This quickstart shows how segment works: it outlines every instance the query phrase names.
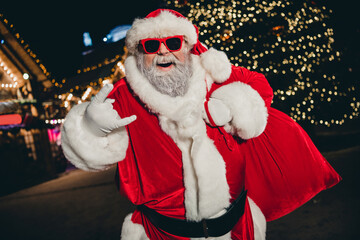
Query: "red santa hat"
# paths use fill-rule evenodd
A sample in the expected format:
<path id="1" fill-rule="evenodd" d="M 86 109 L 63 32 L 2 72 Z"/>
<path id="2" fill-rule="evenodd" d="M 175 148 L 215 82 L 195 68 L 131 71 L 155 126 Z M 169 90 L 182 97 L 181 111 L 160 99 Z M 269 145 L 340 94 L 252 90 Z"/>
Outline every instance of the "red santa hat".
<path id="1" fill-rule="evenodd" d="M 231 73 L 231 65 L 225 53 L 221 51 L 216 50 L 213 48 L 208 49 L 205 45 L 200 42 L 198 38 L 198 28 L 182 15 L 174 10 L 166 9 L 159 9 L 152 12 L 142 19 L 135 19 L 131 28 L 127 33 L 125 43 L 130 55 L 135 55 L 140 39 L 151 38 L 159 38 L 177 35 L 183 35 L 191 48 L 191 53 L 200 56 L 202 66 L 211 76 L 215 82 L 221 83 L 228 79 Z"/>

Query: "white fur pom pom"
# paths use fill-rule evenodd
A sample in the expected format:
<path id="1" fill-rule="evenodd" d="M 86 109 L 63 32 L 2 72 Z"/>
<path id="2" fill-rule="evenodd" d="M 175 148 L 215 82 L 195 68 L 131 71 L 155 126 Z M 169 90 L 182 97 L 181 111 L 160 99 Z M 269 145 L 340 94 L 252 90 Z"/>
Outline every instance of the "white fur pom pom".
<path id="1" fill-rule="evenodd" d="M 205 52 L 200 55 L 201 61 L 201 63 L 204 68 L 211 76 L 215 82 L 220 83 L 224 82 L 225 81 L 230 77 L 231 73 L 231 64 L 227 56 L 223 51 L 219 51 L 213 48 L 210 48 L 209 50 Z"/>

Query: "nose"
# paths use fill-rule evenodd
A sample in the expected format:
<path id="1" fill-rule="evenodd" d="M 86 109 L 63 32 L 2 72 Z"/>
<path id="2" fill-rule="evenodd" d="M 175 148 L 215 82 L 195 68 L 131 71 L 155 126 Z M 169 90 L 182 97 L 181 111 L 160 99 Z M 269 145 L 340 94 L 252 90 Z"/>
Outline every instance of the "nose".
<path id="1" fill-rule="evenodd" d="M 162 44 L 161 42 L 160 48 L 158 52 L 159 55 L 165 55 L 169 53 L 169 51 L 163 42 Z"/>

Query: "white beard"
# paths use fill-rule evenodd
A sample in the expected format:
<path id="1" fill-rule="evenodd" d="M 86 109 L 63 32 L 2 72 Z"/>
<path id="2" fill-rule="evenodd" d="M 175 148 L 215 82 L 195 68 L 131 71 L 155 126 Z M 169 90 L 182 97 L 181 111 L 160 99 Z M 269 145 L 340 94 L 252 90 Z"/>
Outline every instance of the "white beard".
<path id="1" fill-rule="evenodd" d="M 149 81 L 153 85 L 155 89 L 159 91 L 160 93 L 168 95 L 172 97 L 180 96 L 184 96 L 188 90 L 189 86 L 189 80 L 193 73 L 191 65 L 192 65 L 192 61 L 190 55 L 187 56 L 184 62 L 180 62 L 174 55 L 170 55 L 166 56 L 156 55 L 154 58 L 151 66 L 147 67 L 144 66 L 144 54 L 140 53 L 136 56 L 137 62 L 137 66 L 140 71 Z M 159 71 L 157 68 L 157 64 L 162 63 L 167 63 L 169 62 L 173 63 L 173 67 L 170 71 L 166 72 Z"/>
<path id="2" fill-rule="evenodd" d="M 137 65 L 137 60 L 135 56 L 128 56 L 125 62 L 126 78 L 130 86 L 133 90 L 135 92 L 151 111 L 168 117 L 177 121 L 184 112 L 183 110 L 181 115 L 179 109 L 189 108 L 189 106 L 202 106 L 206 94 L 205 75 L 205 71 L 201 66 L 199 56 L 194 55 L 190 55 L 192 64 L 191 68 L 192 76 L 187 79 L 188 84 L 188 88 L 186 92 L 183 96 L 179 95 L 174 97 L 167 94 L 164 94 L 159 91 L 140 70 Z M 212 83 L 211 79 L 207 79 L 207 81 Z"/>

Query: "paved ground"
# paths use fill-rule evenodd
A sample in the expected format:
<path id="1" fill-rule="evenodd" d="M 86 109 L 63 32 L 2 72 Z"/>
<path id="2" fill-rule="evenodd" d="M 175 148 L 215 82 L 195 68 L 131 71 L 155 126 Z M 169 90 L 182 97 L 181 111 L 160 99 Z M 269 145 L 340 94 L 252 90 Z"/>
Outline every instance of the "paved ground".
<path id="1" fill-rule="evenodd" d="M 79 170 L 75 170 L 63 175 L 56 179 L 0 198 L 0 239 L 35 239 L 39 240 L 43 239 L 50 240 L 62 239 L 71 240 L 87 239 L 91 240 L 100 239 L 119 239 L 123 220 L 127 213 L 131 212 L 133 208 L 128 202 L 118 194 L 114 183 L 114 168 L 107 171 L 96 173 L 90 173 Z M 359 239 L 356 234 L 358 223 L 357 218 L 360 214 L 359 202 L 360 196 L 359 192 L 360 180 L 358 176 L 358 169 L 360 169 L 360 145 L 324 154 L 337 171 L 341 174 L 344 180 L 332 189 L 323 192 L 298 210 L 278 220 L 268 224 L 268 240 L 301 240 L 305 239 L 318 240 L 330 240 Z"/>
<path id="2" fill-rule="evenodd" d="M 59 178 L 19 192 L 0 198 L 0 239 L 45 239 L 49 240 L 62 239 L 119 239 L 122 221 L 126 214 L 131 211 L 131 206 L 125 199 L 121 198 L 117 192 L 113 179 L 114 173 L 114 168 L 107 171 L 96 173 L 90 173 L 79 170 L 75 170 Z"/>

